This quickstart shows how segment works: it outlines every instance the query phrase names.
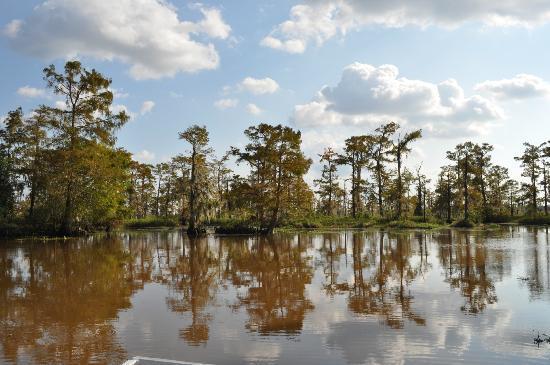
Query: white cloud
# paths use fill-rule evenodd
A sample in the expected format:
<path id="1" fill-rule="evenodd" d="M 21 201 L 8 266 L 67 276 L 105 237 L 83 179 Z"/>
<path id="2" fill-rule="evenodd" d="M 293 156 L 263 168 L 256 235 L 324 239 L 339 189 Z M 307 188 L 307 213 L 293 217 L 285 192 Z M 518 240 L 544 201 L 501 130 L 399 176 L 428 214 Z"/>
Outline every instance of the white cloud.
<path id="1" fill-rule="evenodd" d="M 215 107 L 221 110 L 223 110 L 236 107 L 237 106 L 239 102 L 238 99 L 219 99 L 221 100 L 217 100 L 214 104 Z"/>
<path id="2" fill-rule="evenodd" d="M 354 126 L 379 124 L 384 121 L 392 120 L 405 124 L 409 123 L 424 128 L 428 133 L 441 135 L 476 134 L 503 118 L 503 113 L 496 103 L 479 95 L 466 97 L 463 90 L 458 84 L 456 80 L 450 79 L 438 84 L 434 84 L 424 81 L 399 77 L 398 67 L 392 65 L 372 66 L 367 64 L 353 63 L 344 69 L 340 82 L 334 87 L 324 86 L 309 103 L 295 106 L 293 120 L 300 127 L 334 126 L 343 125 Z"/>
<path id="3" fill-rule="evenodd" d="M 512 26 L 531 27 L 550 22 L 550 2 L 535 0 L 507 0 L 453 1 L 431 0 L 414 1 L 392 0 L 385 1 L 371 0 L 310 0 L 291 7 L 289 19 L 280 24 L 261 41 L 261 45 L 291 53 L 302 53 L 311 42 L 319 45 L 336 36 L 344 36 L 349 32 L 370 25 L 377 25 L 387 27 L 403 27 L 409 25 L 424 27 L 435 25 L 444 28 L 455 28 L 467 22 L 474 22 L 493 27 L 508 27 Z"/>
<path id="4" fill-rule="evenodd" d="M 142 163 L 149 163 L 155 160 L 156 157 L 154 153 L 144 149 L 144 150 L 138 152 L 133 155 L 134 159 Z"/>
<path id="5" fill-rule="evenodd" d="M 200 21 L 197 25 L 196 33 L 204 33 L 213 38 L 225 39 L 229 37 L 231 31 L 231 27 L 225 23 L 222 17 L 220 10 L 215 8 L 205 8 L 199 5 L 199 8 L 203 15 L 204 19 Z"/>
<path id="6" fill-rule="evenodd" d="M 23 25 L 23 21 L 22 21 L 18 19 L 15 19 L 11 21 L 4 27 L 3 32 L 3 34 L 9 38 L 15 38 L 18 34 L 20 30 Z"/>
<path id="7" fill-rule="evenodd" d="M 127 114 L 130 119 L 131 120 L 136 118 L 136 113 L 131 112 L 126 105 L 122 104 L 113 104 L 110 109 L 111 111 L 111 113 L 115 114 L 119 113 L 123 111 Z"/>
<path id="8" fill-rule="evenodd" d="M 102 60 L 117 60 L 130 65 L 129 74 L 136 79 L 156 79 L 175 75 L 180 72 L 193 72 L 218 68 L 219 56 L 213 44 L 203 40 L 205 37 L 225 39 L 229 36 L 231 29 L 223 20 L 218 9 L 195 6 L 202 14 L 203 18 L 197 22 L 181 21 L 175 7 L 164 0 L 89 0 L 84 3 L 78 0 L 47 0 L 35 7 L 33 12 L 26 21 L 14 20 L 6 26 L 4 32 L 8 34 L 13 48 L 23 53 L 48 59 L 68 58 L 86 56 Z M 200 35 L 200 41 L 194 37 Z"/>
<path id="9" fill-rule="evenodd" d="M 111 88 L 110 90 L 113 94 L 113 98 L 125 98 L 129 96 L 129 94 L 125 92 L 121 89 Z"/>
<path id="10" fill-rule="evenodd" d="M 262 112 L 261 108 L 260 108 L 256 105 L 252 103 L 249 103 L 247 106 L 247 112 L 252 115 L 256 116 L 261 114 Z"/>
<path id="11" fill-rule="evenodd" d="M 17 91 L 17 94 L 24 97 L 33 98 L 44 97 L 46 94 L 46 90 L 39 88 L 32 87 L 28 86 L 22 86 L 24 87 L 20 87 Z"/>
<path id="12" fill-rule="evenodd" d="M 495 80 L 491 80 L 480 83 L 475 86 L 475 90 L 479 92 L 485 92 L 499 99 L 522 99 L 547 96 L 550 94 L 550 84 L 539 77 L 527 74 L 519 74 L 510 79 Z"/>
<path id="13" fill-rule="evenodd" d="M 268 77 L 261 79 L 257 79 L 250 77 L 246 77 L 239 85 L 240 88 L 248 91 L 255 95 L 270 94 L 275 93 L 279 88 L 278 83 L 274 80 Z"/>
<path id="14" fill-rule="evenodd" d="M 144 115 L 152 111 L 155 105 L 155 102 L 153 101 L 148 100 L 143 102 L 140 110 L 140 114 L 143 115 Z"/>

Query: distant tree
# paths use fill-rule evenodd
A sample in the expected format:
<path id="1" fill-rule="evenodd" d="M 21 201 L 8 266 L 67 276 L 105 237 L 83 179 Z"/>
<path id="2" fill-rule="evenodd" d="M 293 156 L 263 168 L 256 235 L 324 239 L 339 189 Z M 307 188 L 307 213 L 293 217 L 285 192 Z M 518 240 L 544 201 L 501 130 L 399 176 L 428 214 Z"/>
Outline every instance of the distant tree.
<path id="1" fill-rule="evenodd" d="M 0 194 L 0 214 L 6 219 L 14 214 L 16 195 L 22 190 L 23 186 L 20 176 L 21 168 L 21 151 L 23 140 L 23 133 L 22 131 L 24 123 L 23 112 L 21 108 L 9 112 L 3 123 L 3 125 L 0 129 L 0 167 L 2 174 L 0 185 L 4 186 Z"/>
<path id="2" fill-rule="evenodd" d="M 232 152 L 237 158 L 237 162 L 246 162 L 251 168 L 249 183 L 248 195 L 252 200 L 254 207 L 256 219 L 263 231 L 270 232 L 279 224 L 284 213 L 289 213 L 299 201 L 311 201 L 311 192 L 303 180 L 303 176 L 307 173 L 312 162 L 305 157 L 301 149 L 301 133 L 290 128 L 280 125 L 271 125 L 263 123 L 244 130 L 249 142 L 244 149 L 233 148 Z M 301 196 L 299 200 L 293 199 L 296 195 Z"/>
<path id="3" fill-rule="evenodd" d="M 195 236 L 200 234 L 203 230 L 200 226 L 201 222 L 201 218 L 200 214 L 206 199 L 207 192 L 204 188 L 208 178 L 207 157 L 212 151 L 208 146 L 209 140 L 209 136 L 208 132 L 204 126 L 193 125 L 179 134 L 180 139 L 187 141 L 191 146 L 191 154 L 189 158 L 191 173 L 190 171 L 189 208 L 189 219 L 187 231 L 189 235 Z"/>
<path id="4" fill-rule="evenodd" d="M 373 163 L 369 166 L 375 176 L 377 187 L 378 208 L 380 217 L 384 216 L 383 201 L 384 185 L 384 181 L 386 177 L 386 168 L 385 164 L 390 161 L 388 157 L 390 155 L 392 146 L 391 137 L 397 130 L 399 126 L 395 121 L 379 126 L 375 131 L 375 133 L 372 137 L 373 141 L 372 146 L 372 157 Z"/>
<path id="5" fill-rule="evenodd" d="M 487 143 L 480 144 L 482 145 L 474 144 L 473 147 L 473 162 L 472 166 L 474 173 L 474 181 L 479 188 L 482 198 L 482 215 L 485 220 L 490 213 L 488 212 L 489 208 L 487 202 L 487 175 L 486 177 L 488 171 L 491 166 L 491 158 L 490 153 L 494 150 L 493 146 Z"/>
<path id="6" fill-rule="evenodd" d="M 454 151 L 447 151 L 447 157 L 448 159 L 455 162 L 456 166 L 458 181 L 462 188 L 464 208 L 464 220 L 468 221 L 470 217 L 469 206 L 470 201 L 469 192 L 471 177 L 474 172 L 474 161 L 475 145 L 471 142 L 465 142 L 456 146 Z"/>
<path id="7" fill-rule="evenodd" d="M 212 161 L 212 168 L 213 180 L 215 183 L 215 196 L 213 204 L 215 205 L 216 214 L 217 218 L 221 218 L 224 210 L 227 210 L 228 201 L 227 200 L 227 190 L 232 170 L 226 166 L 230 156 L 230 152 L 224 154 L 221 158 L 217 158 Z"/>
<path id="8" fill-rule="evenodd" d="M 353 136 L 347 139 L 346 138 L 344 152 L 338 158 L 337 162 L 341 165 L 346 165 L 350 166 L 352 170 L 351 181 L 351 208 L 352 216 L 355 218 L 361 207 L 361 195 L 365 185 L 365 181 L 362 178 L 362 171 L 368 164 L 372 154 L 373 142 L 372 136 L 364 135 L 362 136 Z"/>
<path id="9" fill-rule="evenodd" d="M 536 214 L 538 203 L 537 194 L 538 190 L 537 185 L 537 181 L 540 175 L 540 171 L 541 169 L 539 164 L 541 155 L 539 147 L 528 143 L 524 143 L 525 148 L 523 154 L 520 156 L 515 157 L 515 160 L 520 161 L 523 169 L 522 176 L 529 178 L 529 183 L 525 185 L 527 191 L 530 198 L 530 206 L 532 214 Z"/>
<path id="10" fill-rule="evenodd" d="M 411 150 L 410 145 L 412 142 L 422 137 L 421 130 L 416 130 L 411 132 L 407 133 L 403 136 L 399 135 L 396 142 L 394 142 L 390 153 L 393 155 L 397 164 L 397 213 L 396 215 L 399 220 L 402 214 L 403 194 L 402 166 L 403 160 Z M 396 131 L 399 127 L 399 125 L 396 125 Z"/>
<path id="11" fill-rule="evenodd" d="M 337 169 L 338 155 L 332 148 L 326 148 L 323 153 L 319 155 L 321 163 L 324 163 L 320 178 L 313 181 L 318 188 L 317 193 L 320 196 L 324 213 L 328 215 L 333 215 L 336 207 L 336 198 L 339 189 Z"/>
<path id="12" fill-rule="evenodd" d="M 550 164 L 550 147 L 549 142 L 545 142 L 539 146 L 541 153 L 541 161 L 542 177 L 541 184 L 543 188 L 544 200 L 544 209 L 545 215 L 548 215 L 548 204 L 549 196 L 550 190 L 549 192 L 550 176 L 549 170 Z"/>
<path id="13" fill-rule="evenodd" d="M 485 210 L 488 213 L 496 211 L 500 214 L 506 214 L 507 192 L 507 188 L 506 184 L 509 179 L 508 169 L 498 165 L 492 165 L 487 171 L 486 177 L 487 181 L 487 187 L 489 188 L 488 197 L 488 204 L 490 208 Z"/>
<path id="14" fill-rule="evenodd" d="M 508 202 L 509 206 L 510 216 L 514 217 L 514 204 L 517 200 L 517 193 L 518 195 L 520 189 L 519 186 L 520 186 L 518 182 L 512 179 L 508 179 L 505 183 L 505 186 L 507 190 L 509 199 Z"/>
<path id="15" fill-rule="evenodd" d="M 454 198 L 454 194 L 453 187 L 456 179 L 455 170 L 452 166 L 442 166 L 438 178 L 438 182 L 436 188 L 437 200 L 436 204 L 440 209 L 440 210 L 445 212 L 445 218 L 448 224 L 452 222 L 452 203 Z"/>

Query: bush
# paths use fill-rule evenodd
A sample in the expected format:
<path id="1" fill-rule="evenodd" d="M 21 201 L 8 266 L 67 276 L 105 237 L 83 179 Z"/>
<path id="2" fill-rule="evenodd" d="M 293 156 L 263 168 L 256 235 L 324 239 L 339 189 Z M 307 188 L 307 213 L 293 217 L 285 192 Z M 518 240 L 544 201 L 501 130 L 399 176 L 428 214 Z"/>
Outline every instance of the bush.
<path id="1" fill-rule="evenodd" d="M 137 219 L 133 219 L 125 221 L 124 226 L 127 228 L 139 229 L 146 228 L 171 227 L 175 227 L 179 225 L 177 219 L 174 217 L 156 217 L 152 216 L 154 217 L 149 217 Z"/>
<path id="2" fill-rule="evenodd" d="M 550 225 L 550 216 L 541 216 L 538 215 L 534 216 L 527 216 L 517 219 L 518 224 L 529 225 Z"/>
<path id="3" fill-rule="evenodd" d="M 457 221 L 452 224 L 452 227 L 459 228 L 472 228 L 474 227 L 474 223 L 473 223 L 469 220 L 462 219 L 458 221 Z"/>
<path id="4" fill-rule="evenodd" d="M 491 214 L 484 218 L 484 223 L 507 223 L 511 221 L 512 219 L 512 217 L 508 215 L 504 214 Z"/>
<path id="5" fill-rule="evenodd" d="M 262 232 L 258 228 L 249 224 L 245 222 L 240 222 L 232 224 L 226 224 L 219 226 L 215 227 L 215 234 L 228 234 L 249 235 L 259 234 Z"/>
<path id="6" fill-rule="evenodd" d="M 410 220 L 400 220 L 396 221 L 392 221 L 386 224 L 389 228 L 406 229 L 431 229 L 436 228 L 439 226 L 437 224 L 426 222 L 418 222 Z"/>

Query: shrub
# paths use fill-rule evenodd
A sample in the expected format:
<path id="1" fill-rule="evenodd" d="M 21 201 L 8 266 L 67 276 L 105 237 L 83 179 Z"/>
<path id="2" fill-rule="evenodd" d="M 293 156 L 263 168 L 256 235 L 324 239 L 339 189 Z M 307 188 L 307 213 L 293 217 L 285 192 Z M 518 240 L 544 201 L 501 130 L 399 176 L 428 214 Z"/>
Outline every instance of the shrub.
<path id="1" fill-rule="evenodd" d="M 127 228 L 132 228 L 137 229 L 146 228 L 169 227 L 174 227 L 178 226 L 178 220 L 174 217 L 156 217 L 152 216 L 154 217 L 149 217 L 137 219 L 132 219 L 125 221 L 124 226 Z"/>
<path id="2" fill-rule="evenodd" d="M 535 216 L 527 216 L 519 218 L 517 221 L 519 224 L 528 225 L 550 225 L 550 216 L 541 216 L 537 215 Z"/>
<path id="3" fill-rule="evenodd" d="M 474 227 L 474 223 L 473 223 L 469 220 L 462 219 L 458 221 L 457 221 L 452 224 L 452 227 L 459 228 L 472 228 Z"/>
<path id="4" fill-rule="evenodd" d="M 258 227 L 254 226 L 251 222 L 245 221 L 225 221 L 216 226 L 214 230 L 216 234 L 244 234 L 248 235 L 253 234 L 257 234 L 261 233 Z"/>

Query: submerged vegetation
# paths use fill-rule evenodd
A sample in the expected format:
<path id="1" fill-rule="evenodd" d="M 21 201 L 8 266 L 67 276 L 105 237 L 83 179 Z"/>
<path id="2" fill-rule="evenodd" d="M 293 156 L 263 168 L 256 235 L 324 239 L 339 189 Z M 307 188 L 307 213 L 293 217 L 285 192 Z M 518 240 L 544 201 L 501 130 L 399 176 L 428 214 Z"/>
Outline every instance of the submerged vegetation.
<path id="1" fill-rule="evenodd" d="M 448 165 L 442 167 L 438 176 L 431 181 L 420 168 L 410 169 L 405 164 L 413 143 L 422 137 L 422 130 L 403 131 L 398 123 L 383 123 L 371 133 L 347 138 L 342 152 L 327 148 L 317 157 L 321 167 L 320 176 L 309 186 L 304 179 L 314 161 L 303 154 L 301 132 L 287 126 L 262 123 L 247 128 L 244 132 L 247 142 L 242 148 L 234 147 L 218 158 L 209 144 L 209 133 L 205 126 L 192 125 L 178 135 L 190 149 L 155 166 L 134 161 L 130 152 L 116 146 L 115 133 L 130 119 L 124 111 L 114 112 L 110 79 L 95 70 L 87 70 L 77 61 L 69 61 L 60 72 L 53 65 L 44 69 L 45 83 L 61 101 L 52 106 L 41 105 L 26 114 L 20 107 L 8 113 L 0 128 L 0 235 L 72 235 L 100 229 L 109 230 L 121 224 L 133 228 L 185 225 L 190 236 L 204 233 L 207 225 L 215 226 L 218 233 L 269 233 L 278 228 L 364 227 L 378 225 L 399 228 L 431 228 L 445 224 L 468 228 L 480 223 L 550 224 L 548 213 L 550 144 L 533 145 L 525 142 L 524 154 L 515 158 L 521 165 L 526 182 L 521 183 L 510 178 L 507 168 L 495 164 L 490 156 L 494 146 L 466 141 L 447 152 Z M 248 167 L 246 176 L 237 175 L 231 168 L 233 162 Z"/>

